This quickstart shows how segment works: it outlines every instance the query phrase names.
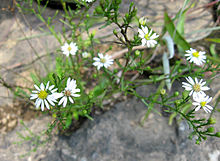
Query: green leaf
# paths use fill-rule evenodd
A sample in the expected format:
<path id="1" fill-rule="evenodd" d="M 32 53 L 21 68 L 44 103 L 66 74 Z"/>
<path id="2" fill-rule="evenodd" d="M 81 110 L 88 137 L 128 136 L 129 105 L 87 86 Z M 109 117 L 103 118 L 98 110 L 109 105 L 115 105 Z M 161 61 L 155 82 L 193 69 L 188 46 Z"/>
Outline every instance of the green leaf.
<path id="1" fill-rule="evenodd" d="M 39 86 L 40 84 L 40 83 L 36 75 L 32 73 L 31 72 L 31 77 L 35 84 Z"/>
<path id="2" fill-rule="evenodd" d="M 71 125 L 72 121 L 72 116 L 70 115 L 68 115 L 65 123 L 65 128 L 67 128 Z"/>
<path id="3" fill-rule="evenodd" d="M 94 97 L 97 97 L 101 95 L 101 93 L 102 95 L 105 90 L 107 85 L 108 86 L 109 81 L 106 79 L 105 79 L 101 81 L 101 83 L 96 86 L 93 91 L 94 95 Z"/>
<path id="4" fill-rule="evenodd" d="M 57 57 L 56 60 L 56 71 L 57 75 L 61 78 L 63 73 L 62 68 L 62 59 L 59 57 Z"/>
<path id="5" fill-rule="evenodd" d="M 176 44 L 180 46 L 183 50 L 188 50 L 190 47 L 189 43 L 182 37 L 176 29 L 174 25 L 172 20 L 170 18 L 166 12 L 164 13 L 164 17 L 165 25 L 166 29 L 170 35 L 173 39 Z"/>
<path id="6" fill-rule="evenodd" d="M 210 52 L 213 57 L 218 58 L 218 56 L 215 49 L 216 45 L 217 44 L 211 44 L 210 47 Z"/>
<path id="7" fill-rule="evenodd" d="M 18 86 L 14 92 L 14 95 L 20 97 L 24 98 L 28 98 L 31 96 L 24 91 L 24 90 L 19 87 Z"/>
<path id="8" fill-rule="evenodd" d="M 184 35 L 184 26 L 185 18 L 185 14 L 187 10 L 186 10 L 184 11 L 183 11 L 182 15 L 181 13 L 176 29 L 177 27 L 177 31 L 182 35 Z"/>
<path id="9" fill-rule="evenodd" d="M 208 38 L 204 40 L 206 41 L 215 42 L 216 43 L 220 43 L 220 38 Z"/>

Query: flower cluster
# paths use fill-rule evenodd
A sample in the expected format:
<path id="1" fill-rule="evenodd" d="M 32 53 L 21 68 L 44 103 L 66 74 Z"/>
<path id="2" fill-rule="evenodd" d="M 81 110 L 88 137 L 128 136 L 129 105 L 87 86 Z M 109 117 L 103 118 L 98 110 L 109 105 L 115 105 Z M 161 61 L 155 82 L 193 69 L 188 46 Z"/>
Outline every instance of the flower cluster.
<path id="1" fill-rule="evenodd" d="M 98 53 L 98 57 L 94 57 L 93 60 L 94 60 L 93 64 L 99 71 L 101 67 L 103 67 L 107 68 L 111 65 L 112 65 L 114 61 L 111 56 L 107 55 L 103 55 L 102 53 Z M 78 48 L 76 44 L 76 43 L 71 42 L 70 44 L 66 43 L 62 46 L 61 45 L 61 49 L 64 55 L 68 56 L 67 57 L 71 54 L 71 55 L 75 55 L 78 50 Z M 87 58 L 91 57 L 91 54 L 86 52 L 83 52 L 82 55 L 83 58 Z"/>
<path id="2" fill-rule="evenodd" d="M 194 101 L 193 104 L 194 105 L 196 106 L 195 111 L 197 111 L 201 108 L 203 108 L 208 114 L 213 108 L 207 103 L 211 102 L 212 98 L 212 97 L 207 96 L 204 91 L 206 91 L 210 89 L 209 87 L 205 86 L 206 82 L 204 80 L 204 83 L 202 78 L 200 81 L 199 81 L 196 77 L 194 81 L 191 77 L 189 77 L 185 79 L 189 82 L 188 83 L 184 82 L 182 82 L 182 87 L 186 89 L 184 90 L 190 91 L 189 96 L 193 96 Z"/>
<path id="3" fill-rule="evenodd" d="M 46 88 L 42 82 L 39 87 L 36 85 L 33 86 L 37 89 L 33 91 L 32 92 L 30 100 L 35 99 L 36 99 L 35 104 L 36 108 L 39 108 L 41 105 L 41 110 L 44 111 L 44 109 L 45 105 L 47 109 L 50 109 L 50 106 L 55 106 L 55 104 L 59 98 L 58 106 L 63 105 L 63 107 L 66 107 L 69 99 L 70 103 L 74 103 L 74 97 L 78 97 L 81 95 L 77 94 L 80 90 L 81 89 L 77 88 L 76 80 L 69 78 L 68 79 L 66 85 L 66 87 L 61 93 L 55 92 L 59 89 L 52 89 L 56 86 L 53 85 L 49 86 L 49 82 L 47 82 Z M 94 60 L 93 64 L 99 71 L 101 67 L 107 68 L 114 63 L 114 61 L 111 56 L 107 55 L 103 55 L 102 53 L 98 53 L 98 57 L 94 57 L 93 60 Z M 65 43 L 61 48 L 62 53 L 68 57 L 70 55 L 76 55 L 77 50 L 78 52 L 78 47 L 76 43 L 70 42 L 72 43 Z M 91 57 L 91 54 L 83 51 L 82 56 L 83 58 L 87 58 Z"/>
<path id="4" fill-rule="evenodd" d="M 209 87 L 205 86 L 206 82 L 202 80 L 204 79 L 198 80 L 196 77 L 194 81 L 191 77 L 186 78 L 186 79 L 188 83 L 184 82 L 182 82 L 182 87 L 186 89 L 184 90 L 190 91 L 189 96 L 192 96 L 194 101 L 193 104 L 195 107 L 195 111 L 197 111 L 201 108 L 203 108 L 205 112 L 210 113 L 212 109 L 214 108 L 207 104 L 211 102 L 212 98 L 207 95 L 206 95 L 204 91 L 206 91 L 210 89 Z M 185 56 L 187 56 L 187 59 L 191 64 L 192 62 L 199 66 L 205 63 L 206 56 L 204 51 L 198 51 L 192 48 L 189 49 L 191 50 L 186 50 L 186 52 Z"/>
<path id="5" fill-rule="evenodd" d="M 76 88 L 77 87 L 76 82 L 74 79 L 68 78 L 67 83 L 65 90 L 60 93 L 56 92 L 59 89 L 53 89 L 54 87 L 54 85 L 49 86 L 49 81 L 47 82 L 46 86 L 46 88 L 42 82 L 39 87 L 36 85 L 33 86 L 37 89 L 33 91 L 32 92 L 30 100 L 35 99 L 36 99 L 35 104 L 36 108 L 39 108 L 40 105 L 43 112 L 44 110 L 45 105 L 46 107 L 49 111 L 50 107 L 51 106 L 55 106 L 55 103 L 57 103 L 57 99 L 61 98 L 58 104 L 59 105 L 63 104 L 63 107 L 65 107 L 67 103 L 67 97 L 71 103 L 74 103 L 72 97 L 79 97 L 80 95 L 75 93 L 80 92 L 80 89 Z"/>

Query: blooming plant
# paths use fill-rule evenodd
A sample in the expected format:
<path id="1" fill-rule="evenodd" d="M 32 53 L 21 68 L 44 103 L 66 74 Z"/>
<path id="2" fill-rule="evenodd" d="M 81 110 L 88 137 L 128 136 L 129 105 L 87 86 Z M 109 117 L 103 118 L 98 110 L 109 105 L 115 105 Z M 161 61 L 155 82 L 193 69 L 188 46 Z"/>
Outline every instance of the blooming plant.
<path id="1" fill-rule="evenodd" d="M 56 125 L 60 131 L 66 131 L 71 125 L 74 120 L 79 120 L 82 116 L 92 120 L 92 112 L 95 107 L 103 107 L 103 102 L 110 98 L 112 102 L 122 97 L 112 97 L 116 94 L 136 96 L 139 99 L 146 105 L 147 109 L 144 121 L 152 111 L 156 111 L 154 105 L 159 104 L 161 109 L 170 114 L 169 124 L 173 123 L 175 117 L 179 120 L 185 119 L 188 123 L 192 131 L 190 138 L 195 137 L 197 143 L 205 140 L 207 136 L 212 136 L 219 137 L 219 133 L 207 130 L 214 122 L 212 116 L 213 112 L 215 112 L 220 98 L 215 99 L 205 94 L 210 88 L 207 86 L 219 71 L 219 59 L 216 55 L 214 59 L 208 52 L 198 51 L 190 47 L 190 45 L 176 28 L 174 21 L 164 12 L 164 30 L 160 35 L 154 32 L 149 19 L 148 21 L 144 18 L 137 18 L 138 11 L 135 7 L 133 2 L 131 2 L 127 12 L 122 15 L 119 11 L 121 0 L 100 0 L 99 3 L 91 13 L 93 0 L 76 1 L 78 8 L 74 11 L 61 0 L 64 12 L 63 19 L 58 20 L 63 26 L 62 33 L 54 30 L 52 20 L 56 18 L 57 14 L 47 19 L 41 15 L 43 9 L 40 6 L 36 9 L 32 7 L 31 12 L 37 16 L 48 28 L 52 35 L 56 38 L 60 45 L 56 51 L 56 57 L 54 61 L 56 64 L 55 69 L 49 71 L 45 77 L 35 75 L 31 75 L 36 89 L 32 93 L 28 99 L 35 100 L 34 106 L 53 115 L 54 120 L 49 129 L 50 133 Z M 116 37 L 115 44 L 120 44 L 124 49 L 116 54 L 112 54 L 112 46 L 105 50 L 99 47 L 102 41 L 96 37 L 95 32 L 91 31 L 92 25 L 99 20 L 102 24 L 101 29 L 112 24 L 118 27 L 111 32 Z M 149 97 L 145 97 L 138 94 L 135 89 L 139 86 L 147 84 L 157 84 L 158 89 L 155 93 L 151 93 Z M 184 78 L 188 82 L 182 82 L 182 88 L 178 91 L 171 90 L 171 86 L 174 81 L 179 81 Z M 201 107 L 207 114 L 211 113 L 209 119 L 201 119 L 197 118 L 197 113 L 202 112 Z M 26 9 L 24 4 L 28 3 L 28 7 L 34 6 L 32 0 L 27 0 L 16 5 L 21 9 Z M 165 53 L 159 53 L 158 50 L 161 46 L 168 49 L 170 57 Z M 180 49 L 174 57 L 174 44 Z M 159 55 L 158 61 L 152 62 L 155 57 L 155 53 Z M 165 32 L 171 38 L 163 39 Z M 132 30 L 134 35 L 130 36 L 128 30 Z M 75 15 L 78 15 L 78 21 L 74 21 Z M 210 73 L 209 78 L 205 77 L 205 73 Z M 20 93 L 16 91 L 16 96 L 22 96 Z M 179 12 L 177 18 L 183 16 Z M 165 66 L 162 65 L 162 56 Z M 164 90 L 166 84 L 169 88 Z M 172 59 L 172 64 L 168 62 Z"/>

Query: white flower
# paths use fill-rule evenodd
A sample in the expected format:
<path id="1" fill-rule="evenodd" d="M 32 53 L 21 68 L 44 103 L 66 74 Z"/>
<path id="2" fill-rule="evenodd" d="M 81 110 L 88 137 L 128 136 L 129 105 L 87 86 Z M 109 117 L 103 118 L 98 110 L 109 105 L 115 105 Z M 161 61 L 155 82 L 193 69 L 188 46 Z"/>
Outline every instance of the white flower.
<path id="1" fill-rule="evenodd" d="M 95 1 L 93 0 L 83 0 L 84 2 L 88 2 L 89 3 Z"/>
<path id="2" fill-rule="evenodd" d="M 201 94 L 199 95 L 198 95 L 194 97 L 193 98 L 195 102 L 191 103 L 195 106 L 196 106 L 195 111 L 198 111 L 201 107 L 206 111 L 204 112 L 209 113 L 212 111 L 210 110 L 214 110 L 212 109 L 214 108 L 207 104 L 212 100 L 212 97 L 206 96 L 205 94 Z"/>
<path id="3" fill-rule="evenodd" d="M 102 67 L 108 68 L 111 64 L 112 65 L 114 60 L 113 60 L 111 56 L 107 55 L 104 56 L 102 53 L 98 53 L 98 56 L 100 57 L 94 57 L 93 59 L 95 62 L 93 64 L 95 67 L 96 65 L 98 70 Z"/>
<path id="4" fill-rule="evenodd" d="M 68 100 L 72 103 L 74 103 L 73 99 L 71 98 L 74 97 L 78 97 L 81 95 L 77 94 L 76 93 L 76 92 L 80 92 L 80 89 L 76 88 L 77 84 L 76 86 L 76 80 L 72 79 L 71 81 L 71 78 L 68 78 L 67 83 L 65 90 L 61 93 L 60 92 L 59 97 L 62 97 L 59 102 L 58 105 L 61 105 L 63 102 L 63 107 L 65 107 L 67 103 L 68 98 L 70 99 Z"/>
<path id="5" fill-rule="evenodd" d="M 75 55 L 78 49 L 77 45 L 76 44 L 76 43 L 71 42 L 70 44 L 66 43 L 62 46 L 61 45 L 61 49 L 64 55 L 66 55 L 68 58 L 69 54 L 74 55 Z"/>
<path id="6" fill-rule="evenodd" d="M 143 47 L 146 43 L 147 47 L 151 48 L 155 46 L 157 43 L 157 41 L 153 39 L 159 38 L 158 37 L 160 36 L 155 33 L 152 34 L 152 32 L 153 32 L 151 28 L 150 33 L 147 26 L 141 26 L 141 30 L 140 27 L 138 30 L 139 36 L 142 40 L 141 43 L 142 41 L 142 45 Z"/>
<path id="7" fill-rule="evenodd" d="M 139 24 L 143 26 L 145 26 L 148 20 L 149 19 L 144 18 L 146 17 L 141 17 L 139 20 Z"/>
<path id="8" fill-rule="evenodd" d="M 87 58 L 91 56 L 91 54 L 86 52 L 83 52 L 82 55 L 83 58 Z"/>
<path id="9" fill-rule="evenodd" d="M 190 91 L 189 96 L 193 95 L 193 97 L 197 95 L 204 94 L 206 93 L 202 92 L 210 89 L 210 88 L 206 86 L 203 86 L 207 83 L 205 82 L 206 81 L 202 82 L 203 80 L 202 78 L 199 82 L 197 78 L 195 78 L 195 81 L 190 77 L 187 78 L 186 76 L 186 79 L 189 83 L 182 82 L 182 87 L 186 89 L 184 90 Z"/>
<path id="10" fill-rule="evenodd" d="M 191 64 L 192 62 L 195 63 L 197 65 L 201 65 L 206 62 L 205 59 L 206 59 L 205 52 L 203 51 L 199 51 L 199 52 L 192 48 L 189 49 L 191 50 L 186 50 L 187 55 L 186 53 L 185 55 Z"/>
<path id="11" fill-rule="evenodd" d="M 54 85 L 49 86 L 49 82 L 48 80 L 46 87 L 46 89 L 43 83 L 40 84 L 40 87 L 39 87 L 36 85 L 33 86 L 37 89 L 31 92 L 34 94 L 29 95 L 32 97 L 29 99 L 33 100 L 31 99 L 36 99 L 35 104 L 38 109 L 41 104 L 41 110 L 44 111 L 45 104 L 47 108 L 47 109 L 51 109 L 50 108 L 49 104 L 53 106 L 55 106 L 54 102 L 58 102 L 56 100 L 58 97 L 58 93 L 54 93 L 57 91 L 57 87 L 56 89 L 52 89 L 54 88 Z"/>

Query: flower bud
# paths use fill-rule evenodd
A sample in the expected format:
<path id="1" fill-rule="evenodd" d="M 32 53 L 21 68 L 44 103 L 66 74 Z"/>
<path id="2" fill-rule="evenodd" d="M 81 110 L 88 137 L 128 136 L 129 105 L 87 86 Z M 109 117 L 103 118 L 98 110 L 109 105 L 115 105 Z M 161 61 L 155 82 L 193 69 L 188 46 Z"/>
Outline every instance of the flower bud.
<path id="1" fill-rule="evenodd" d="M 151 70 L 151 68 L 152 67 L 148 66 L 144 69 L 147 70 Z"/>
<path id="2" fill-rule="evenodd" d="M 217 132 L 215 135 L 215 136 L 220 138 L 220 132 Z"/>
<path id="3" fill-rule="evenodd" d="M 179 96 L 179 92 L 177 90 L 174 94 L 175 97 Z"/>
<path id="4" fill-rule="evenodd" d="M 207 132 L 212 133 L 214 132 L 214 127 L 209 127 L 207 130 Z"/>
<path id="5" fill-rule="evenodd" d="M 143 59 L 140 61 L 141 63 L 142 64 L 146 61 Z"/>
<path id="6" fill-rule="evenodd" d="M 117 35 L 117 30 L 115 28 L 113 31 L 114 36 L 115 35 Z"/>
<path id="7" fill-rule="evenodd" d="M 177 100 L 174 102 L 176 106 L 180 105 L 181 104 L 181 100 Z"/>
<path id="8" fill-rule="evenodd" d="M 181 73 L 182 71 L 182 69 L 178 69 L 178 73 Z"/>
<path id="9" fill-rule="evenodd" d="M 83 112 L 82 110 L 83 114 L 87 114 L 87 110 L 83 110 Z"/>
<path id="10" fill-rule="evenodd" d="M 125 15 L 126 19 L 129 19 L 129 14 L 127 12 Z"/>
<path id="11" fill-rule="evenodd" d="M 54 112 L 52 115 L 53 118 L 56 118 L 57 116 Z"/>
<path id="12" fill-rule="evenodd" d="M 216 123 L 216 119 L 211 117 L 208 121 L 208 124 L 215 124 Z"/>
<path id="13" fill-rule="evenodd" d="M 166 94 L 166 90 L 165 89 L 161 89 L 160 92 L 161 95 L 165 95 Z"/>
<path id="14" fill-rule="evenodd" d="M 143 26 L 145 26 L 147 21 L 148 20 L 144 17 L 141 17 L 139 20 L 139 24 Z"/>
<path id="15" fill-rule="evenodd" d="M 118 73 L 118 70 L 116 69 L 114 69 L 114 73 Z"/>
<path id="16" fill-rule="evenodd" d="M 93 74 L 93 78 L 97 78 L 97 74 Z"/>
<path id="17" fill-rule="evenodd" d="M 140 51 L 138 50 L 135 51 L 135 56 L 139 56 L 140 55 Z"/>
<path id="18" fill-rule="evenodd" d="M 91 37 L 94 37 L 96 33 L 96 30 L 93 30 L 91 34 L 90 33 Z"/>

